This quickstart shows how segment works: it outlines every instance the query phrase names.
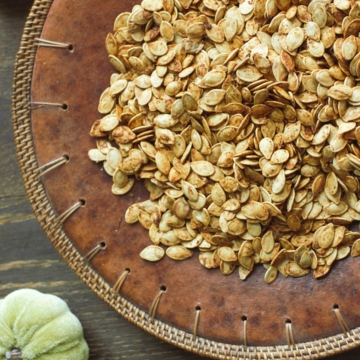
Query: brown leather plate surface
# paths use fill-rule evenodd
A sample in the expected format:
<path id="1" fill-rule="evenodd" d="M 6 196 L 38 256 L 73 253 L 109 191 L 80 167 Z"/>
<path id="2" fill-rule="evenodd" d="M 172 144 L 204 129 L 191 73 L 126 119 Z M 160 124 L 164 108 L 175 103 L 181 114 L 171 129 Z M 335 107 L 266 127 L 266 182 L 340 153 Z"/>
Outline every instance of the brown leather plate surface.
<path id="1" fill-rule="evenodd" d="M 207 270 L 199 264 L 197 251 L 191 259 L 179 263 L 167 258 L 157 263 L 148 263 L 139 257 L 140 250 L 151 243 L 146 232 L 140 225 L 127 225 L 123 218 L 128 205 L 146 199 L 147 192 L 141 183 L 137 183 L 130 194 L 119 198 L 111 193 L 111 179 L 102 169 L 100 164 L 91 163 L 87 155 L 88 150 L 95 147 L 95 141 L 88 134 L 93 122 L 101 116 L 97 112 L 98 99 L 103 90 L 108 86 L 110 75 L 114 71 L 108 62 L 104 44 L 107 33 L 111 32 L 114 19 L 120 12 L 129 11 L 135 2 L 121 2 L 117 0 L 55 0 L 46 21 L 42 35 L 43 39 L 73 44 L 74 50 L 39 47 L 36 57 L 32 86 L 32 102 L 68 103 L 68 111 L 49 105 L 32 111 L 32 129 L 39 167 L 66 154 L 70 157 L 70 161 L 47 174 L 43 179 L 48 196 L 56 212 L 60 215 L 80 199 L 87 202 L 64 222 L 64 229 L 80 253 L 85 255 L 100 242 L 106 242 L 106 247 L 90 262 L 94 269 L 112 286 L 127 267 L 131 272 L 121 289 L 121 294 L 143 310 L 148 311 L 161 286 L 166 286 L 167 290 L 161 298 L 156 315 L 158 319 L 185 331 L 193 332 L 196 306 L 201 307 L 198 335 L 211 340 L 233 344 L 243 344 L 243 316 L 247 317 L 247 337 L 249 346 L 286 345 L 285 323 L 288 318 L 292 321 L 296 343 L 311 341 L 340 333 L 341 329 L 333 310 L 333 305 L 337 303 L 344 318 L 351 329 L 360 325 L 359 279 L 360 269 L 360 259 L 349 258 L 335 264 L 329 276 L 317 281 L 310 276 L 297 279 L 279 277 L 273 284 L 267 285 L 263 280 L 265 269 L 259 265 L 246 282 L 240 281 L 236 270 L 231 276 L 224 276 L 217 270 Z"/>

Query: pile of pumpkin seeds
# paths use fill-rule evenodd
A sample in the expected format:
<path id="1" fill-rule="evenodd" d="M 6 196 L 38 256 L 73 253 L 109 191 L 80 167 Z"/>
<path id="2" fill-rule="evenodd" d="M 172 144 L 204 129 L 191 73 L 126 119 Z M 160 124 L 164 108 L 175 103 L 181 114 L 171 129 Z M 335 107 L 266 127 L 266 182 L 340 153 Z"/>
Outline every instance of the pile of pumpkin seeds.
<path id="1" fill-rule="evenodd" d="M 104 116 L 93 124 L 90 134 L 96 138 L 97 148 L 89 151 L 90 160 L 103 163 L 103 168 L 113 179 L 112 193 L 119 195 L 128 193 L 136 180 L 142 179 L 149 194 L 149 200 L 131 205 L 127 210 L 124 220 L 131 224 L 138 222 L 148 230 L 151 244 L 139 254 L 145 260 L 158 262 L 165 254 L 173 260 L 184 260 L 196 254 L 204 268 L 219 268 L 226 276 L 238 268 L 240 279 L 244 280 L 258 262 L 266 268 L 265 280 L 268 284 L 275 280 L 279 272 L 284 276 L 300 277 L 311 272 L 316 279 L 328 273 L 335 260 L 360 255 L 360 233 L 347 230 L 348 225 L 360 219 L 359 183 L 360 167 L 360 1 L 350 0 L 144 0 L 129 12 L 122 13 L 115 19 L 114 32 L 107 35 L 106 44 L 110 62 L 117 71 L 111 76 L 110 85 L 101 95 L 98 110 Z"/>

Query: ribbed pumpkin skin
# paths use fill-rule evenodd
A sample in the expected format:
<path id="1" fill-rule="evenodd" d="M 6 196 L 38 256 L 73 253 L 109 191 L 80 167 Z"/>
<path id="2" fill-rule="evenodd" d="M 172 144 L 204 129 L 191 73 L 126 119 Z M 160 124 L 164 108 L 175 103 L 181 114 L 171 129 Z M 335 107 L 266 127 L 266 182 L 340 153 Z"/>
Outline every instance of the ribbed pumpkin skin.
<path id="1" fill-rule="evenodd" d="M 89 356 L 89 348 L 83 336 L 83 330 L 81 324 L 75 315 L 73 315 L 65 302 L 61 299 L 53 295 L 43 294 L 35 290 L 29 289 L 21 289 L 10 294 L 2 300 L 0 300 L 0 358 L 5 358 L 5 353 L 19 347 L 21 351 L 23 360 L 87 360 Z"/>

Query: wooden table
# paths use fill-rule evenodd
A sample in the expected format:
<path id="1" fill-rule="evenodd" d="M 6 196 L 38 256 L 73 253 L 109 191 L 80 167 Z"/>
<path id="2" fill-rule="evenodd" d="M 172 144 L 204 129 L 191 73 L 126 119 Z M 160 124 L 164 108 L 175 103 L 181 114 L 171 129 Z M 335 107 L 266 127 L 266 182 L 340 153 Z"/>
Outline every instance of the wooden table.
<path id="1" fill-rule="evenodd" d="M 24 188 L 15 151 L 11 118 L 11 98 L 12 75 L 15 55 L 18 48 L 26 17 L 32 4 L 32 0 L 1 0 L 0 5 L 0 42 L 1 46 L 0 57 L 0 219 L 0 298 L 15 290 L 26 287 L 57 295 L 66 301 L 73 312 L 83 324 L 85 336 L 90 348 L 90 359 L 124 359 L 173 360 L 178 359 L 197 360 L 201 357 L 178 349 L 149 335 L 121 317 L 99 298 L 71 271 L 52 246 L 46 237 L 33 213 Z M 330 360 L 360 359 L 360 348 L 349 352 L 331 357 Z"/>

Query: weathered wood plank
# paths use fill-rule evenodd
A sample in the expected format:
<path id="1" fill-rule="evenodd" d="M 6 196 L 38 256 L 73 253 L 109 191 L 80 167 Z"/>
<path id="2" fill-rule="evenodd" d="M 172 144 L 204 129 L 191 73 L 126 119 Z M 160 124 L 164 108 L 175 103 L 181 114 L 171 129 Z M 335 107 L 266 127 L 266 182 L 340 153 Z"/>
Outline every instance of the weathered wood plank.
<path id="1" fill-rule="evenodd" d="M 1 175 L 0 188 L 0 197 L 15 196 L 25 195 L 25 191 L 20 172 L 17 160 L 13 138 L 13 130 L 11 120 L 11 107 L 12 75 L 13 71 L 15 54 L 18 49 L 26 17 L 32 5 L 32 0 L 14 0 L 10 1 L 0 1 L 0 23 L 1 25 L 0 38 L 1 49 L 0 54 L 0 77 L 1 81 L 0 86 L 0 162 Z"/>
<path id="2" fill-rule="evenodd" d="M 26 195 L 16 196 L 0 197 L 0 225 L 10 222 L 18 222 L 36 218 L 35 217 L 28 199 Z"/>
<path id="3" fill-rule="evenodd" d="M 41 268 L 48 268 L 54 265 L 55 264 L 61 263 L 61 260 L 20 260 L 16 261 L 10 262 L 0 264 L 0 275 L 1 277 L 2 272 L 21 269 L 25 271 L 31 271 L 30 269 L 34 267 Z"/>

